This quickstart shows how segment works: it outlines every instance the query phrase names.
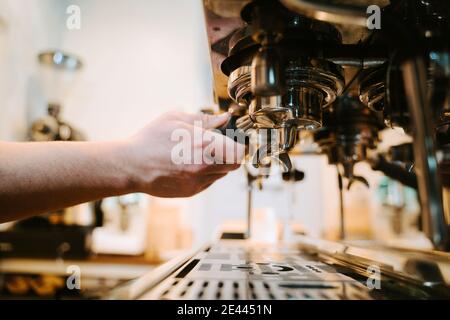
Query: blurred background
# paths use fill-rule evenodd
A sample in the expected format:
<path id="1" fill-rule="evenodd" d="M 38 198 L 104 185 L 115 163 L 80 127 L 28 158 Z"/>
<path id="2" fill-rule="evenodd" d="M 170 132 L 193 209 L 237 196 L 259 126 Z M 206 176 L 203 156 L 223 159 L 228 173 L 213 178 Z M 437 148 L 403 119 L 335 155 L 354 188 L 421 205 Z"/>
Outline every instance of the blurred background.
<path id="1" fill-rule="evenodd" d="M 121 139 L 132 134 L 162 112 L 173 110 L 196 112 L 206 108 L 214 108 L 211 68 L 202 5 L 200 0 L 149 1 L 145 0 L 0 0 L 0 139 L 10 141 L 40 140 L 43 126 L 51 126 L 49 116 L 57 119 L 59 138 L 64 141 L 61 125 L 68 127 L 74 138 L 76 131 L 82 139 L 95 140 Z M 19 253 L 3 245 L 2 273 L 17 276 L 3 279 L 8 292 L 32 292 L 30 285 L 19 274 L 37 275 L 42 268 L 49 270 L 47 276 L 66 272 L 66 267 L 74 263 L 91 272 L 92 277 L 123 280 L 135 277 L 184 250 L 197 246 L 212 239 L 222 225 L 239 225 L 245 221 L 247 201 L 247 184 L 245 171 L 240 168 L 197 196 L 187 199 L 159 199 L 140 194 L 108 199 L 96 204 L 87 204 L 46 219 L 50 224 L 89 227 L 89 240 L 83 239 L 83 249 L 89 244 L 87 252 L 77 254 L 58 243 L 54 252 L 45 253 L 35 241 L 32 257 L 26 247 Z M 327 165 L 325 157 L 303 156 L 294 160 L 297 168 L 305 172 L 305 180 L 295 184 L 283 183 L 281 176 L 273 176 L 264 183 L 262 190 L 254 192 L 253 207 L 262 229 L 265 240 L 275 239 L 282 233 L 283 221 L 287 217 L 295 222 L 297 232 L 334 239 L 339 233 L 339 195 L 336 169 Z M 355 170 L 365 176 L 373 188 L 357 185 L 343 195 L 346 206 L 346 228 L 348 237 L 358 239 L 380 238 L 385 240 L 398 231 L 399 224 L 413 225 L 418 212 L 415 197 L 402 190 L 398 192 L 399 199 L 378 201 L 387 187 L 386 179 L 361 164 Z M 57 64 L 54 52 L 62 52 L 81 62 L 65 88 L 49 85 L 43 77 L 46 68 L 44 52 Z M 80 9 L 80 29 L 67 28 L 68 8 L 74 5 Z M 45 288 L 57 288 L 55 278 L 41 278 L 38 283 Z M 379 224 L 388 224 L 393 228 L 377 228 L 388 233 L 373 233 Z M 101 221 L 92 222 L 92 211 L 101 212 Z M 391 142 L 402 137 L 391 130 Z M 0 226 L 5 232 L 15 225 L 10 223 Z M 264 229 L 264 224 L 279 227 Z M 43 222 L 33 221 L 33 227 Z M 399 221 L 399 210 L 403 212 Z M 49 110 L 49 105 L 57 108 Z"/>

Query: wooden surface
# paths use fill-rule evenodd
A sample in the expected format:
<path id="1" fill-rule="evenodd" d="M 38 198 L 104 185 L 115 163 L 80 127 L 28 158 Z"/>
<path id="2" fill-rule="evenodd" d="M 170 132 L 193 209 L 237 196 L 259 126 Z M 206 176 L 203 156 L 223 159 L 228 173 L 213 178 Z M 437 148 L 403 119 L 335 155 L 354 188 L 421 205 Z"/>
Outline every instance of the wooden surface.
<path id="1" fill-rule="evenodd" d="M 36 259 L 26 258 L 10 258 L 0 259 L 0 273 L 29 274 L 68 275 L 69 266 L 79 266 L 83 275 L 87 277 L 113 278 L 118 279 L 133 279 L 141 276 L 155 268 L 159 263 L 147 260 L 144 256 L 126 256 L 104 255 L 93 255 L 87 259 L 81 260 Z"/>

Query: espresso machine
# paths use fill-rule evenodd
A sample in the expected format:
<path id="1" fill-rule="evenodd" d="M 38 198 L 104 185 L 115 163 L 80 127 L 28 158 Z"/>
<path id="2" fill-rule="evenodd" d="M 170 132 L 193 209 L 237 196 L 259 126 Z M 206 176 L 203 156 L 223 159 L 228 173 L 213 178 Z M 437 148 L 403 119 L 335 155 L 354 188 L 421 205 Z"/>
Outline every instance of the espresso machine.
<path id="1" fill-rule="evenodd" d="M 312 0 L 203 0 L 211 57 L 216 101 L 222 111 L 231 112 L 231 119 L 221 132 L 240 142 L 251 146 L 253 140 L 260 141 L 249 151 L 247 165 L 259 172 L 249 175 L 249 182 L 265 177 L 274 166 L 282 169 L 284 181 L 301 180 L 303 176 L 292 164 L 291 158 L 306 152 L 298 145 L 303 141 L 311 141 L 312 154 L 326 155 L 329 164 L 336 166 L 339 177 L 339 189 L 351 188 L 355 184 L 369 184 L 365 178 L 356 174 L 354 168 L 357 163 L 366 162 L 371 168 L 404 185 L 417 190 L 420 213 L 419 227 L 432 244 L 433 249 L 391 246 L 368 242 L 358 243 L 311 238 L 306 235 L 296 235 L 293 242 L 267 245 L 251 243 L 251 228 L 241 233 L 223 231 L 213 242 L 171 261 L 127 287 L 113 292 L 112 297 L 139 299 L 444 299 L 450 298 L 450 6 L 447 1 L 389 0 L 372 1 Z M 378 151 L 382 130 L 401 130 L 411 137 L 413 142 L 390 146 L 387 151 Z M 340 230 L 342 239 L 346 230 Z"/>

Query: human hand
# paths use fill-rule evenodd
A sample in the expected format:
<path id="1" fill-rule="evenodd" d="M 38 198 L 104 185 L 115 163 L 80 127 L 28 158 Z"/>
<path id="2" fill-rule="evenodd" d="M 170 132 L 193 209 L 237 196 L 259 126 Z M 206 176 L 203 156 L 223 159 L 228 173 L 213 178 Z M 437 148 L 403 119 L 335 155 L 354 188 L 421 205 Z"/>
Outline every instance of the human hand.
<path id="1" fill-rule="evenodd" d="M 150 123 L 127 141 L 127 157 L 130 165 L 133 183 L 136 191 L 160 197 L 188 197 L 200 192 L 207 188 L 215 181 L 223 177 L 230 171 L 238 168 L 245 153 L 245 147 L 229 138 L 211 130 L 225 124 L 229 119 L 228 113 L 217 116 L 202 114 L 190 114 L 178 112 L 169 112 L 160 116 Z"/>

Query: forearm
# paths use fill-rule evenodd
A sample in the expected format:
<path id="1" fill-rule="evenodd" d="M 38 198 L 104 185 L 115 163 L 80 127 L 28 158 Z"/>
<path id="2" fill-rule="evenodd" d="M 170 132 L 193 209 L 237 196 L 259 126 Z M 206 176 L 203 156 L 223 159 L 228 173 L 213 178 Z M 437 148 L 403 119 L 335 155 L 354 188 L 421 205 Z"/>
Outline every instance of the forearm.
<path id="1" fill-rule="evenodd" d="M 74 142 L 16 143 L 0 142 L 0 222 L 22 218 L 30 215 L 42 213 L 89 201 L 99 199 L 103 197 L 135 192 L 135 186 L 129 152 L 124 142 Z"/>
<path id="2" fill-rule="evenodd" d="M 200 192 L 210 186 L 213 182 L 239 167 L 239 160 L 244 157 L 245 147 L 226 137 L 209 130 L 223 125 L 229 118 L 228 113 L 219 116 L 195 115 L 173 112 L 164 114 L 150 123 L 135 135 L 123 141 L 109 142 L 42 142 L 14 143 L 0 142 L 0 222 L 17 219 L 111 196 L 135 192 L 141 192 L 160 197 L 188 197 Z M 175 130 L 181 130 L 194 140 L 188 140 L 188 150 L 182 151 L 192 155 L 199 154 L 203 155 L 205 150 L 211 151 L 218 163 L 174 163 L 172 156 L 174 148 L 179 148 L 179 142 L 173 141 L 172 136 Z M 192 125 L 199 121 L 205 125 L 205 129 Z M 226 161 L 228 157 L 237 160 L 232 163 Z M 198 129 L 203 131 L 199 138 L 196 134 Z M 209 148 L 212 140 L 214 148 Z"/>

